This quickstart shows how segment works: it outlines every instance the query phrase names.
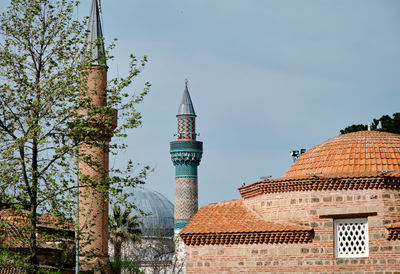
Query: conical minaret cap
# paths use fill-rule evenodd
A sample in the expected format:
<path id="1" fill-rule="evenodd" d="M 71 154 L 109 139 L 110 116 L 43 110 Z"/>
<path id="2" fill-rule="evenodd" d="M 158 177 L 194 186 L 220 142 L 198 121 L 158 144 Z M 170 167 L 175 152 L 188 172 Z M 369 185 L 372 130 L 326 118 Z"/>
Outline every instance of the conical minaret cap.
<path id="1" fill-rule="evenodd" d="M 187 85 L 188 81 L 186 79 L 185 84 L 185 88 L 180 106 L 178 110 L 178 116 L 181 115 L 191 115 L 195 116 L 196 115 L 194 109 L 190 96 Z"/>
<path id="2" fill-rule="evenodd" d="M 97 0 L 93 0 L 92 3 L 91 11 L 89 19 L 88 28 L 88 34 L 86 40 L 88 44 L 88 48 L 91 52 L 91 65 L 106 65 L 105 51 L 103 37 L 102 29 L 99 12 L 99 8 Z"/>

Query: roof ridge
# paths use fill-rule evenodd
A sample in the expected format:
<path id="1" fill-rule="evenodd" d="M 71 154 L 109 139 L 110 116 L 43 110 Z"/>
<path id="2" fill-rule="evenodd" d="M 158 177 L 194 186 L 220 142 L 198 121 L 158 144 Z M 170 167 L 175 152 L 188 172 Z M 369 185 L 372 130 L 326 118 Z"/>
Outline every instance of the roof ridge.
<path id="1" fill-rule="evenodd" d="M 224 205 L 236 203 L 236 202 L 241 203 L 243 202 L 243 199 L 241 198 L 237 199 L 236 199 L 224 201 L 219 201 L 207 204 L 207 205 L 202 206 L 202 207 L 213 206 Z"/>

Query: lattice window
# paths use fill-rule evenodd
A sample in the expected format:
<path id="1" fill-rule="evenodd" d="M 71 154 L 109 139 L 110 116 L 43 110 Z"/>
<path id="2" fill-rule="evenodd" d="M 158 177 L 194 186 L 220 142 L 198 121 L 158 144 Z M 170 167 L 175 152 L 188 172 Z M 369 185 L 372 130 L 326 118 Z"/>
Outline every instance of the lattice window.
<path id="1" fill-rule="evenodd" d="M 338 219 L 334 220 L 335 238 L 335 256 L 339 258 L 368 257 L 369 253 L 368 234 L 368 225 L 367 218 L 358 218 L 356 219 Z"/>

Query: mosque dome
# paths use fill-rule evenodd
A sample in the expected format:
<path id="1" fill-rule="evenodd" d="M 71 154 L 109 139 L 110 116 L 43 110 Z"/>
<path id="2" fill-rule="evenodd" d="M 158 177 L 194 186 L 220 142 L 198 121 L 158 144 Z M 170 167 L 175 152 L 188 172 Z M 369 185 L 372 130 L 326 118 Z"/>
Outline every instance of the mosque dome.
<path id="1" fill-rule="evenodd" d="M 163 195 L 156 191 L 150 190 L 141 186 L 139 186 L 134 189 L 133 201 L 137 207 L 137 208 L 151 215 L 145 216 L 140 219 L 142 223 L 141 229 L 144 236 L 173 236 L 174 220 L 174 205 Z"/>
<path id="2" fill-rule="evenodd" d="M 293 177 L 301 177 L 312 174 L 335 175 L 342 175 L 354 173 L 361 173 L 383 171 L 400 171 L 400 135 L 396 134 L 378 131 L 360 131 L 358 132 L 350 133 L 337 136 L 315 146 L 301 155 L 285 174 L 284 178 Z"/>

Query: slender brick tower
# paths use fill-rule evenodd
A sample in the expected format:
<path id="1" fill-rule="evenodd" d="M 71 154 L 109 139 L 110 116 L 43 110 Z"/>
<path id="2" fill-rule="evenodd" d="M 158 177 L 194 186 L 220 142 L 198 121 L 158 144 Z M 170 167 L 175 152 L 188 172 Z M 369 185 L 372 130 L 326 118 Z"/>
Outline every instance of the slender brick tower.
<path id="1" fill-rule="evenodd" d="M 80 154 L 91 159 L 88 161 L 87 159 L 79 161 L 79 166 L 80 178 L 90 178 L 92 185 L 83 179 L 80 183 L 79 202 L 80 208 L 79 219 L 81 240 L 79 247 L 80 261 L 82 265 L 81 270 L 89 270 L 98 268 L 102 268 L 103 272 L 110 273 L 108 251 L 108 204 L 103 193 L 96 189 L 96 185 L 106 181 L 109 158 L 107 147 L 109 141 L 102 141 L 98 140 L 94 137 L 89 137 L 85 143 L 79 146 Z M 105 107 L 107 103 L 106 99 L 107 69 L 101 24 L 99 16 L 99 10 L 97 0 L 93 0 L 89 21 L 87 41 L 91 51 L 91 59 L 90 68 L 81 71 L 87 84 L 81 88 L 86 91 L 82 96 L 90 101 L 93 105 L 100 107 Z M 96 117 L 92 118 L 101 128 L 102 122 L 101 117 L 97 122 Z M 87 110 L 83 108 L 78 111 L 84 115 L 88 115 Z M 116 119 L 112 126 L 116 126 Z M 98 164 L 98 166 L 93 165 L 93 163 Z"/>
<path id="2" fill-rule="evenodd" d="M 196 140 L 195 122 L 196 116 L 189 93 L 186 79 L 185 88 L 183 95 L 181 104 L 178 111 L 177 118 L 178 125 L 177 140 L 170 143 L 170 152 L 172 161 L 175 167 L 175 202 L 174 225 L 175 232 L 178 232 L 188 223 L 192 216 L 194 216 L 198 209 L 198 183 L 197 168 L 201 161 L 203 150 L 203 143 Z"/>

